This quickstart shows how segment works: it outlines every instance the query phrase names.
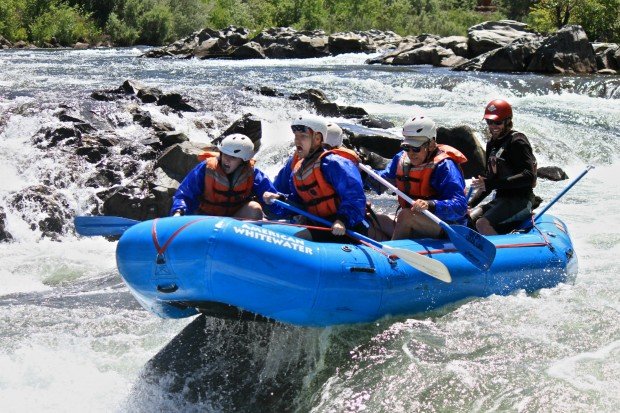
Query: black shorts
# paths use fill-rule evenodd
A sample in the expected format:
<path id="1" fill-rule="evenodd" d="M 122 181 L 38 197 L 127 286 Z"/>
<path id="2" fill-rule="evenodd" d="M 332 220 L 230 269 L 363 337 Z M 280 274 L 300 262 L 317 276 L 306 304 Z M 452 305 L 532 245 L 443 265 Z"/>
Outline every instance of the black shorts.
<path id="1" fill-rule="evenodd" d="M 530 197 L 526 198 L 520 197 L 497 197 L 490 202 L 482 207 L 483 213 L 482 217 L 486 218 L 490 223 L 493 226 L 522 221 L 526 219 L 531 215 L 532 207 L 532 201 Z"/>

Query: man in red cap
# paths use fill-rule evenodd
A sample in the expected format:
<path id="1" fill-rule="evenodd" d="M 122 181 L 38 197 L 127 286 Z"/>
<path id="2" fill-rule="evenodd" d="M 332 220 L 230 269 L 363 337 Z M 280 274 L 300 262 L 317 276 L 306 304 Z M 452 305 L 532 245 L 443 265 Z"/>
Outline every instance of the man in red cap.
<path id="1" fill-rule="evenodd" d="M 469 204 L 474 207 L 492 191 L 496 189 L 496 197 L 486 205 L 472 209 L 470 215 L 480 233 L 486 235 L 495 235 L 507 228 L 514 222 L 519 222 L 530 216 L 534 199 L 533 189 L 536 184 L 537 162 L 527 137 L 522 133 L 513 130 L 512 115 L 512 107 L 507 101 L 500 99 L 490 101 L 485 110 L 484 119 L 488 126 L 491 137 L 486 146 L 486 174 L 472 180 L 472 186 L 476 191 Z"/>

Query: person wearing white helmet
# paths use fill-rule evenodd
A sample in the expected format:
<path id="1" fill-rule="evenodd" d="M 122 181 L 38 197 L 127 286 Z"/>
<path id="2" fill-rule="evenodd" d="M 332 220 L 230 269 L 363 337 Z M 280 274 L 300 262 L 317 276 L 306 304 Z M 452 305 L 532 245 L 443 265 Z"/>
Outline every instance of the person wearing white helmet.
<path id="1" fill-rule="evenodd" d="M 201 162 L 186 176 L 174 195 L 171 213 L 175 216 L 193 214 L 221 216 L 229 216 L 238 218 L 259 220 L 264 218 L 262 204 L 262 195 L 268 191 L 275 191 L 273 184 L 265 174 L 254 166 L 254 145 L 250 138 L 242 134 L 232 134 L 225 137 L 219 145 L 220 152 L 207 152 L 200 156 Z"/>
<path id="2" fill-rule="evenodd" d="M 402 130 L 401 152 L 397 153 L 385 169 L 377 172 L 384 178 L 395 181 L 398 188 L 416 201 L 412 206 L 400 197 L 398 199 L 400 207 L 395 220 L 392 239 L 419 238 L 423 237 L 442 238 L 446 236 L 440 226 L 425 216 L 421 211 L 428 210 L 446 222 L 462 224 L 466 223 L 467 204 L 464 192 L 465 184 L 462 172 L 459 164 L 466 162 L 466 157 L 453 147 L 436 143 L 436 124 L 430 117 L 418 115 L 404 123 Z M 382 189 L 376 189 L 380 193 Z"/>
<path id="3" fill-rule="evenodd" d="M 352 161 L 357 165 L 360 161 L 359 157 L 354 151 L 343 146 L 344 131 L 334 122 L 326 122 L 327 127 L 323 142 L 323 148 Z M 288 193 L 292 191 L 289 185 L 292 168 L 299 159 L 296 151 L 287 161 L 284 167 L 278 173 L 274 181 L 274 185 L 279 192 Z M 303 121 L 309 124 L 313 122 L 324 122 L 319 118 L 311 116 L 300 115 L 295 118 L 294 123 Z"/>
<path id="4" fill-rule="evenodd" d="M 323 231 L 310 230 L 308 234 L 301 234 L 297 236 L 308 237 L 316 241 L 340 241 L 348 228 L 363 233 L 367 233 L 368 225 L 365 220 L 365 211 L 366 199 L 360 174 L 356 164 L 342 156 L 325 149 L 323 145 L 328 132 L 328 124 L 322 117 L 299 115 L 293 121 L 291 127 L 294 134 L 295 154 L 292 158 L 292 171 L 289 175 L 289 184 L 282 193 L 267 192 L 263 195 L 265 202 L 270 203 L 275 199 L 284 197 L 295 203 L 303 205 L 310 213 L 332 221 L 331 233 L 327 234 Z"/>
<path id="5" fill-rule="evenodd" d="M 323 145 L 325 149 L 330 149 L 337 148 L 341 147 L 343 143 L 343 130 L 339 126 L 339 125 L 334 122 L 329 122 L 327 125 L 327 130 Z"/>

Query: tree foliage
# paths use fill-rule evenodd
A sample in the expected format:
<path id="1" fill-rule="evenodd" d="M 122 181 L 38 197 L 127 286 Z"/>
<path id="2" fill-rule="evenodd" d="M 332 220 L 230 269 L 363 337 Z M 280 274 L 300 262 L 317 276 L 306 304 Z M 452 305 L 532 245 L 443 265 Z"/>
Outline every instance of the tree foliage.
<path id="1" fill-rule="evenodd" d="M 49 41 L 51 35 L 68 44 L 79 38 L 92 41 L 102 34 L 107 34 L 116 45 L 142 44 L 159 45 L 184 37 L 197 30 L 207 27 L 219 29 L 231 25 L 246 27 L 255 31 L 274 26 L 289 26 L 298 29 L 323 29 L 330 33 L 370 29 L 391 30 L 403 35 L 430 33 L 440 35 L 465 35 L 467 28 L 482 21 L 506 18 L 527 22 L 539 31 L 551 32 L 566 24 L 582 25 L 591 40 L 620 41 L 620 0 L 493 0 L 499 11 L 491 15 L 474 12 L 478 0 L 0 0 L 0 34 L 11 41 L 26 40 L 33 42 Z"/>
<path id="2" fill-rule="evenodd" d="M 528 20 L 535 29 L 544 32 L 551 32 L 570 24 L 574 24 L 582 26 L 591 41 L 620 41 L 620 0 L 541 0 L 532 6 Z"/>

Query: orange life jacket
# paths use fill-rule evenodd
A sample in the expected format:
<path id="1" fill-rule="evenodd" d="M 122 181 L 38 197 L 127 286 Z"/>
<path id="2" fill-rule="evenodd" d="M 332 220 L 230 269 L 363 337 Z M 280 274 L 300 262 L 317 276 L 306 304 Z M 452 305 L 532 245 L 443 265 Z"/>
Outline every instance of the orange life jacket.
<path id="1" fill-rule="evenodd" d="M 322 152 L 322 153 L 302 167 L 304 159 L 298 160 L 293 168 L 293 182 L 298 194 L 309 212 L 320 217 L 328 217 L 336 214 L 340 201 L 332 185 L 326 181 L 320 167 L 322 158 L 330 154 L 335 153 L 335 149 Z"/>
<path id="2" fill-rule="evenodd" d="M 357 166 L 361 161 L 360 157 L 354 150 L 344 147 L 339 147 L 337 148 L 333 148 L 327 151 L 333 153 L 351 161 Z M 299 157 L 296 151 L 293 154 L 293 158 L 291 162 L 292 168 L 296 165 L 299 160 Z"/>
<path id="3" fill-rule="evenodd" d="M 466 162 L 467 158 L 459 151 L 451 146 L 438 144 L 435 155 L 431 161 L 417 166 L 412 166 L 406 153 L 403 152 L 398 162 L 396 173 L 396 184 L 397 188 L 414 199 L 433 199 L 437 194 L 435 190 L 431 185 L 431 175 L 438 163 L 446 159 L 451 159 L 459 165 Z M 409 205 L 405 200 L 399 197 L 398 200 L 402 207 L 408 207 Z"/>
<path id="4" fill-rule="evenodd" d="M 205 181 L 203 196 L 199 208 L 199 213 L 207 215 L 220 216 L 232 216 L 246 203 L 251 200 L 254 181 L 254 159 L 240 166 L 233 174 L 230 180 L 228 175 L 223 171 L 219 164 L 219 154 L 215 152 L 208 152 L 200 156 L 205 159 L 206 166 Z"/>

